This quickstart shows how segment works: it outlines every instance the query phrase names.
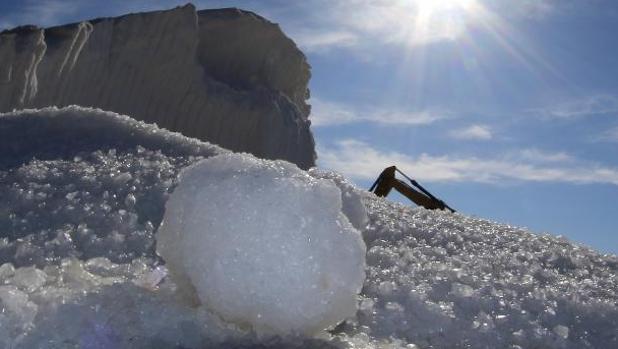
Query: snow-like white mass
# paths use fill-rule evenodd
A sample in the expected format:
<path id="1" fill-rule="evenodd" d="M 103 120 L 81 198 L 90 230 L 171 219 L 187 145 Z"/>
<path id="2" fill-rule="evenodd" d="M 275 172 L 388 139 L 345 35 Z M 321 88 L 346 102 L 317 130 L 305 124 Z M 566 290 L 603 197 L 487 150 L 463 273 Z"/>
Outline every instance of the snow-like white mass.
<path id="1" fill-rule="evenodd" d="M 181 172 L 177 186 L 167 202 L 163 221 L 156 235 L 157 249 L 181 287 L 194 287 L 200 302 L 225 320 L 240 325 L 249 325 L 260 334 L 313 334 L 356 314 L 357 298 L 365 277 L 365 245 L 360 234 L 351 224 L 342 212 L 341 191 L 332 181 L 314 178 L 294 165 L 283 161 L 268 161 L 241 154 L 225 154 L 203 160 Z"/>
<path id="2" fill-rule="evenodd" d="M 230 153 L 226 150 L 115 114 L 87 108 L 73 107 L 60 109 L 48 108 L 0 115 L 0 342 L 2 348 L 304 348 L 618 348 L 618 257 L 604 254 L 553 236 L 533 234 L 525 230 L 468 216 L 408 207 L 379 198 L 356 188 L 339 175 L 314 169 L 308 172 L 312 178 L 332 181 L 341 191 L 342 211 L 360 232 L 367 247 L 365 279 L 356 316 L 317 338 L 282 337 L 265 341 L 243 327 L 225 322 L 209 308 L 186 303 L 174 278 L 168 277 L 167 264 L 157 256 L 155 235 L 182 170 L 212 156 Z M 280 192 L 287 204 L 305 199 L 288 197 L 290 190 Z M 234 192 L 226 191 L 225 197 L 203 198 L 221 202 Z"/>

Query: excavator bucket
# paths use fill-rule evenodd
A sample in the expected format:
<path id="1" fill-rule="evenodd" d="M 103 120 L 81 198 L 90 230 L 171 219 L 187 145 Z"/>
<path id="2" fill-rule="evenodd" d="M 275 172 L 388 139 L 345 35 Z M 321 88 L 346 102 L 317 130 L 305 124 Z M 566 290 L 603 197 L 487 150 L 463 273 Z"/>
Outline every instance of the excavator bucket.
<path id="1" fill-rule="evenodd" d="M 457 212 L 441 200 L 434 196 L 417 182 L 406 175 L 394 166 L 385 168 L 369 190 L 378 196 L 382 197 L 386 197 L 393 188 L 406 197 L 418 205 L 432 210 L 436 209 L 447 210 L 453 212 Z M 410 185 L 396 178 L 396 173 L 399 173 L 410 181 Z"/>

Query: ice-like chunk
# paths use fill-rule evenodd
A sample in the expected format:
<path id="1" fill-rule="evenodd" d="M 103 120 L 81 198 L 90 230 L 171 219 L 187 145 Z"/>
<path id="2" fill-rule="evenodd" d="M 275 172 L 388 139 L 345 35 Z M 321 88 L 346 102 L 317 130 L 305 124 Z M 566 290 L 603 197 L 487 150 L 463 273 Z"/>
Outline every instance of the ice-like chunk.
<path id="1" fill-rule="evenodd" d="M 16 271 L 12 281 L 16 285 L 21 288 L 31 292 L 42 286 L 45 282 L 47 275 L 42 271 L 33 267 L 29 267 L 25 268 L 21 268 Z"/>
<path id="2" fill-rule="evenodd" d="M 151 269 L 135 259 L 131 266 L 115 264 L 104 258 L 96 258 L 86 261 L 65 258 L 59 266 L 47 266 L 44 271 L 31 266 L 14 269 L 15 278 L 7 285 L 0 285 L 0 348 L 28 349 L 33 348 L 113 348 L 123 349 L 144 348 L 211 348 L 227 347 L 217 345 L 230 335 L 242 342 L 243 333 L 226 327 L 217 317 L 202 309 L 194 309 L 175 301 L 172 284 L 160 285 L 156 289 L 144 284 L 139 274 L 161 274 L 163 267 Z M 45 284 L 36 289 L 14 285 L 19 275 L 48 275 Z M 144 269 L 139 272 L 130 269 Z"/>
<path id="3" fill-rule="evenodd" d="M 0 266 L 0 282 L 4 282 L 5 279 L 14 275 L 15 271 L 15 270 L 14 266 L 10 263 L 5 263 L 1 265 Z"/>
<path id="4" fill-rule="evenodd" d="M 365 245 L 359 233 L 342 212 L 341 192 L 331 180 L 313 178 L 293 165 L 282 161 L 270 162 L 239 154 L 226 154 L 204 160 L 181 172 L 179 183 L 167 203 L 163 222 L 157 233 L 157 251 L 166 261 L 172 275 L 185 290 L 193 286 L 202 305 L 228 321 L 243 326 L 250 325 L 257 333 L 266 335 L 295 333 L 312 334 L 333 325 L 355 314 L 357 306 L 357 295 L 360 291 L 365 277 Z"/>
<path id="5" fill-rule="evenodd" d="M 31 326 L 31 324 L 37 312 L 37 306 L 29 301 L 27 294 L 21 291 L 14 286 L 11 285 L 7 286 L 0 286 L 0 334 L 5 334 L 0 339 L 0 344 L 6 344 L 5 339 L 10 340 L 12 338 L 21 337 L 24 330 Z"/>
<path id="6" fill-rule="evenodd" d="M 316 178 L 332 180 L 338 187 L 341 191 L 342 201 L 342 211 L 347 217 L 354 227 L 360 230 L 364 229 L 368 222 L 369 221 L 365 207 L 362 201 L 362 193 L 340 174 L 330 171 L 325 171 L 317 168 L 313 168 L 308 171 L 310 175 Z"/>
<path id="7" fill-rule="evenodd" d="M 558 325 L 553 328 L 553 332 L 560 337 L 564 339 L 568 338 L 569 332 L 569 328 L 565 326 L 561 325 Z"/>

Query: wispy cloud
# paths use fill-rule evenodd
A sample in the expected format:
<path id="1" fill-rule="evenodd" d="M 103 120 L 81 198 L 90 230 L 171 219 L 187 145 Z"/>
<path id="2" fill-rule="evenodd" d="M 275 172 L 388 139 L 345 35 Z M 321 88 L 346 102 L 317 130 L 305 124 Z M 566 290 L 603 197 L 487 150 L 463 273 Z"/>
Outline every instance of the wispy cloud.
<path id="1" fill-rule="evenodd" d="M 504 16 L 525 18 L 530 19 L 541 20 L 553 16 L 564 14 L 569 14 L 585 12 L 593 8 L 596 1 L 597 5 L 601 1 L 593 0 L 501 0 L 497 1 L 487 0 L 482 1 L 487 4 L 493 4 L 497 11 Z"/>
<path id="2" fill-rule="evenodd" d="M 360 39 L 358 35 L 350 31 L 342 30 L 325 31 L 315 30 L 310 31 L 304 31 L 296 33 L 295 32 L 294 39 L 304 49 L 310 52 L 315 52 L 327 50 L 337 47 L 352 47 L 357 45 Z"/>
<path id="3" fill-rule="evenodd" d="M 540 152 L 545 158 L 554 159 L 553 163 L 548 164 L 539 162 L 540 159 L 530 160 L 530 152 L 517 155 L 510 155 L 495 159 L 486 159 L 475 157 L 436 156 L 425 154 L 414 157 L 394 151 L 383 151 L 357 140 L 350 139 L 338 142 L 334 148 L 319 148 L 319 163 L 321 167 L 335 170 L 341 172 L 350 177 L 358 179 L 374 179 L 382 168 L 392 165 L 396 165 L 419 180 L 431 182 L 476 182 L 496 184 L 521 181 L 540 182 L 601 183 L 618 185 L 618 169 L 606 167 L 597 164 L 578 161 L 559 153 L 554 155 Z"/>
<path id="4" fill-rule="evenodd" d="M 577 99 L 542 108 L 532 109 L 531 112 L 547 118 L 552 118 L 571 119 L 591 116 L 613 114 L 618 114 L 618 97 L 613 95 L 601 94 Z"/>
<path id="5" fill-rule="evenodd" d="M 516 0 L 512 1 L 506 0 L 491 2 L 485 1 L 493 10 L 510 17 L 520 17 L 534 19 L 543 19 L 553 14 L 559 9 L 561 4 L 557 1 L 553 0 Z M 565 0 L 562 0 L 564 5 Z"/>
<path id="6" fill-rule="evenodd" d="M 409 126 L 426 125 L 449 117 L 449 113 L 444 111 L 433 111 L 427 110 L 413 111 L 394 109 L 383 109 L 353 106 L 327 101 L 313 97 L 310 102 L 312 106 L 312 111 L 310 117 L 313 126 L 318 127 L 357 123 L 373 123 L 387 125 L 405 125 Z"/>
<path id="7" fill-rule="evenodd" d="M 574 162 L 575 160 L 572 156 L 564 152 L 548 152 L 532 148 L 534 149 L 524 149 L 518 152 L 517 156 L 521 158 L 521 159 L 537 163 L 549 163 L 570 162 Z"/>
<path id="8" fill-rule="evenodd" d="M 542 18 L 546 17 L 552 13 L 556 11 L 556 7 L 557 5 L 556 1 L 550 0 L 518 0 L 519 6 L 515 8 L 522 15 L 528 17 L 538 18 Z"/>
<path id="9" fill-rule="evenodd" d="M 493 138 L 493 135 L 490 127 L 486 125 L 475 124 L 461 129 L 453 130 L 448 133 L 451 138 L 462 140 L 479 140 L 477 141 L 489 140 Z"/>
<path id="10" fill-rule="evenodd" d="M 614 127 L 602 132 L 602 133 L 597 139 L 598 141 L 611 142 L 617 142 L 618 144 L 618 127 Z"/>

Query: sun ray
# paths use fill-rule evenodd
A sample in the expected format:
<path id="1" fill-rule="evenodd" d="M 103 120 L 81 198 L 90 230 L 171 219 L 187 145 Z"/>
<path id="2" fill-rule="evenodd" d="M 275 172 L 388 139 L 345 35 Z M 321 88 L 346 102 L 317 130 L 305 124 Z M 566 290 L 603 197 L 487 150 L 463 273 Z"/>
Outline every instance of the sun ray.
<path id="1" fill-rule="evenodd" d="M 436 43 L 449 42 L 457 47 L 456 58 L 463 65 L 473 62 L 474 74 L 471 74 L 479 88 L 486 88 L 492 84 L 491 72 L 484 70 L 484 59 L 492 59 L 493 54 L 487 51 L 487 47 L 480 38 L 484 36 L 493 42 L 523 70 L 536 77 L 540 83 L 558 80 L 567 85 L 572 85 L 560 71 L 537 50 L 524 33 L 519 31 L 505 18 L 494 12 L 479 0 L 399 0 L 393 8 L 397 22 L 393 24 L 400 26 L 398 42 L 406 44 L 398 68 L 399 76 L 411 75 L 412 88 L 407 90 L 410 99 L 416 106 L 422 106 L 424 99 L 423 95 L 430 64 L 440 64 L 430 59 L 431 46 Z"/>

